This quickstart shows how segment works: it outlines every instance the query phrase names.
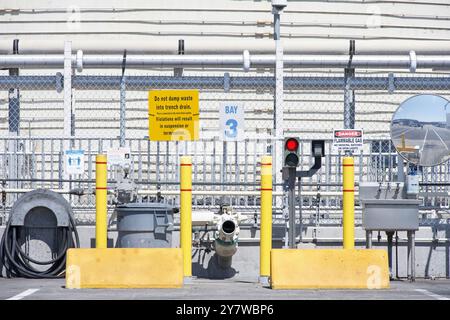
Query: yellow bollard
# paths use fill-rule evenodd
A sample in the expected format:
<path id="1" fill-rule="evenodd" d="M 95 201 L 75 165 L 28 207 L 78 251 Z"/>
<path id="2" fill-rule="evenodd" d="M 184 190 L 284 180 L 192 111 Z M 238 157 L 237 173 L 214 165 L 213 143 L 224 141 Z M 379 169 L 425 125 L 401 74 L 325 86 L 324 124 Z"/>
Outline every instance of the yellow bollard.
<path id="1" fill-rule="evenodd" d="M 344 157 L 343 160 L 343 249 L 354 249 L 354 162 L 353 157 Z"/>
<path id="2" fill-rule="evenodd" d="M 192 161 L 190 156 L 182 156 L 180 162 L 180 243 L 183 254 L 183 267 L 184 277 L 192 277 L 192 203 Z"/>
<path id="3" fill-rule="evenodd" d="M 270 258 L 272 247 L 272 156 L 263 156 L 261 160 L 261 196 L 260 205 L 261 205 L 260 220 L 260 277 L 270 277 Z"/>
<path id="4" fill-rule="evenodd" d="M 96 194 L 95 192 L 96 200 L 96 248 L 107 248 L 107 156 L 103 154 L 98 154 L 96 157 Z"/>

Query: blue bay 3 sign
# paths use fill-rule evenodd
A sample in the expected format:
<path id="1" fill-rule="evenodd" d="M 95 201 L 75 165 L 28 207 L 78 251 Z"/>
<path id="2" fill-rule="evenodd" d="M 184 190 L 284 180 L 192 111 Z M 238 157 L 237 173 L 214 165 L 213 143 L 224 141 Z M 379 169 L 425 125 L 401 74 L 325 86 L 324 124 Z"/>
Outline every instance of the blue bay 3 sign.
<path id="1" fill-rule="evenodd" d="M 221 140 L 228 141 L 240 141 L 245 139 L 245 122 L 244 107 L 242 103 L 230 102 L 222 102 L 220 106 L 219 114 L 220 130 L 220 136 Z"/>

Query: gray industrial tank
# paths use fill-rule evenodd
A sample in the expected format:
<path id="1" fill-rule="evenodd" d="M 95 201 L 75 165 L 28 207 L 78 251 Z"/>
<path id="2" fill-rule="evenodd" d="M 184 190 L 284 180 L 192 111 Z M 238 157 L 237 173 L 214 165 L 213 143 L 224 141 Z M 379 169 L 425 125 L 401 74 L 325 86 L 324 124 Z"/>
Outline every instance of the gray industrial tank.
<path id="1" fill-rule="evenodd" d="M 173 208 L 169 205 L 158 203 L 129 203 L 116 206 L 118 237 L 116 247 L 123 248 L 162 248 L 171 247 L 172 242 L 173 220 Z"/>

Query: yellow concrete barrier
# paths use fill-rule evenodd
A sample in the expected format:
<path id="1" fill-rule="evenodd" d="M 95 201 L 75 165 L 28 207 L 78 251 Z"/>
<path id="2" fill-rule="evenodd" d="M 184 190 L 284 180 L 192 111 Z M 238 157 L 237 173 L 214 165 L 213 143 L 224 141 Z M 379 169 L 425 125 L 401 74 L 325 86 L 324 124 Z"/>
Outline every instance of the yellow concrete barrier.
<path id="1" fill-rule="evenodd" d="M 388 258 L 385 250 L 371 249 L 273 249 L 271 252 L 271 285 L 272 289 L 376 289 L 389 288 L 389 279 Z"/>
<path id="2" fill-rule="evenodd" d="M 66 288 L 175 288 L 182 287 L 183 283 L 183 261 L 181 248 L 100 248 L 102 249 L 93 248 L 91 249 L 70 249 L 67 251 L 66 274 Z"/>

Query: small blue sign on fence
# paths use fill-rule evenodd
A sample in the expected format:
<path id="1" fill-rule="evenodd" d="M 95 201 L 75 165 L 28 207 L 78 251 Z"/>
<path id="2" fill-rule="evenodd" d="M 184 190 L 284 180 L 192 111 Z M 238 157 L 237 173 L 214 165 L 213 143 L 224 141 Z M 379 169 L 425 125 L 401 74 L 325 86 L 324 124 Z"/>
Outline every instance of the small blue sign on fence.
<path id="1" fill-rule="evenodd" d="M 65 150 L 64 154 L 65 168 L 65 172 L 70 175 L 77 174 L 83 174 L 84 172 L 84 150 Z"/>

